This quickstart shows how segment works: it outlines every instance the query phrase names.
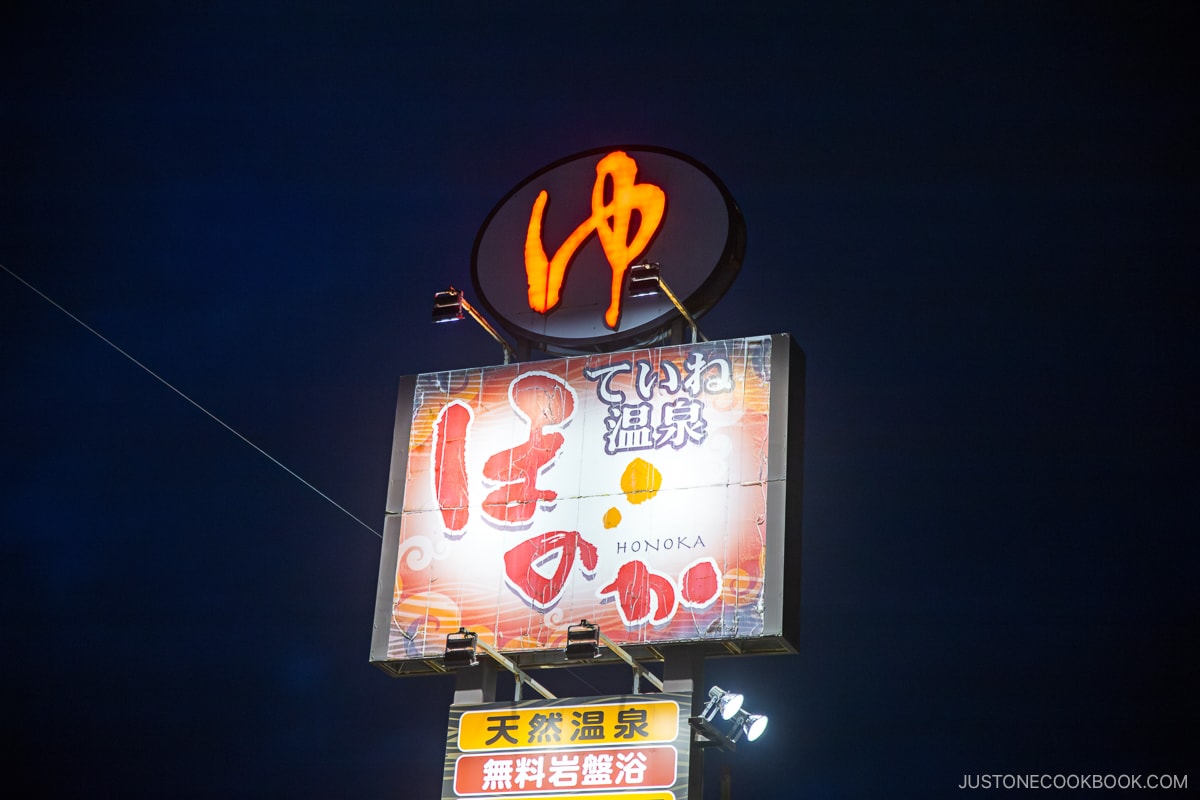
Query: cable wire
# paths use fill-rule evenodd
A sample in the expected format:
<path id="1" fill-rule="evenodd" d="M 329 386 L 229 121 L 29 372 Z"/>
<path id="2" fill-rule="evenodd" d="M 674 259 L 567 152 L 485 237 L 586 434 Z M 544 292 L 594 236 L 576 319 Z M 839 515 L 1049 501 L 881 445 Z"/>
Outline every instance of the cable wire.
<path id="1" fill-rule="evenodd" d="M 183 392 L 107 338 L 6 266 L 0 262 L 0 268 L 122 355 L 207 416 L 230 432 L 359 524 L 382 539 L 381 534 L 309 482 Z"/>

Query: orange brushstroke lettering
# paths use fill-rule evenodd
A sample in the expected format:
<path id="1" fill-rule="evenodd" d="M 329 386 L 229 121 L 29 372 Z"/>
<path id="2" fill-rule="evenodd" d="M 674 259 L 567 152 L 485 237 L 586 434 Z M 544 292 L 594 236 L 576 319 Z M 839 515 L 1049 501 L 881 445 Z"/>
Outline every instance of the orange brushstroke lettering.
<path id="1" fill-rule="evenodd" d="M 539 193 L 534 203 L 527 231 L 525 258 L 530 309 L 546 314 L 557 306 L 568 266 L 578 250 L 593 232 L 597 233 L 612 271 L 609 306 L 605 314 L 605 321 L 609 328 L 616 330 L 620 317 L 624 276 L 631 262 L 643 252 L 658 229 L 665 212 L 666 195 L 660 187 L 646 183 L 635 183 L 637 168 L 636 161 L 621 150 L 603 157 L 596 167 L 597 176 L 592 191 L 592 215 L 571 233 L 550 259 L 546 256 L 542 236 L 542 222 L 549 195 L 544 189 Z M 636 231 L 630 239 L 630 221 L 635 210 L 641 216 Z M 611 199 L 604 198 L 611 187 Z"/>

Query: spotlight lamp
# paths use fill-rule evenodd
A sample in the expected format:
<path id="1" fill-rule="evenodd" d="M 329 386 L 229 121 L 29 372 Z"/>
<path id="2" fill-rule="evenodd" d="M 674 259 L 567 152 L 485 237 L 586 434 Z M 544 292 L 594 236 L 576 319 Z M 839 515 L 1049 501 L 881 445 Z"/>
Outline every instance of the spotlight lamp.
<path id="1" fill-rule="evenodd" d="M 629 665 L 633 670 L 633 683 L 632 694 L 640 694 L 640 681 L 644 678 L 660 690 L 663 691 L 663 681 L 634 658 L 628 651 L 601 632 L 599 625 L 582 619 L 579 624 L 568 626 L 565 654 L 567 658 L 592 659 L 599 657 L 601 643 L 608 648 L 611 653 Z"/>
<path id="2" fill-rule="evenodd" d="M 752 742 L 756 740 L 764 733 L 768 723 L 768 716 L 750 713 L 743 709 L 736 714 L 733 720 L 733 725 L 728 734 L 731 741 L 736 742 L 744 735 L 747 741 Z"/>
<path id="3" fill-rule="evenodd" d="M 515 353 L 510 345 L 498 332 L 466 299 L 463 291 L 450 286 L 446 291 L 435 292 L 432 313 L 432 322 L 437 323 L 458 321 L 468 315 L 473 319 L 496 341 L 502 346 L 504 353 L 504 363 L 509 364 L 511 360 L 515 360 Z"/>
<path id="4" fill-rule="evenodd" d="M 458 632 L 447 635 L 445 651 L 443 657 L 443 664 L 448 669 L 456 669 L 472 667 L 478 664 L 478 659 L 476 654 L 477 634 L 460 627 Z"/>
<path id="5" fill-rule="evenodd" d="M 599 656 L 600 629 L 598 625 L 584 619 L 578 624 L 569 626 L 567 630 L 567 642 L 565 650 L 565 654 L 568 659 L 593 659 Z"/>
<path id="6" fill-rule="evenodd" d="M 435 292 L 432 313 L 432 322 L 437 323 L 450 322 L 464 319 L 463 298 L 463 292 L 451 287 L 446 291 Z"/>
<path id="7" fill-rule="evenodd" d="M 700 748 L 715 745 L 727 750 L 735 750 L 737 742 L 743 738 L 750 743 L 756 740 L 765 732 L 768 720 L 767 716 L 750 712 L 743 707 L 743 695 L 726 691 L 714 685 L 709 692 L 709 699 L 700 716 L 690 718 L 689 722 L 696 736 L 695 742 Z"/>
<path id="8" fill-rule="evenodd" d="M 682 316 L 690 329 L 692 342 L 696 343 L 698 339 L 704 341 L 708 341 L 707 337 L 700 333 L 695 320 L 671 289 L 663 278 L 661 266 L 658 262 L 643 262 L 629 266 L 627 291 L 630 297 L 639 297 L 663 294 Z"/>
<path id="9" fill-rule="evenodd" d="M 662 293 L 660 288 L 661 274 L 661 267 L 658 263 L 650 262 L 637 263 L 629 267 L 629 273 L 628 295 L 632 298 L 658 295 Z"/>
<path id="10" fill-rule="evenodd" d="M 485 653 L 491 661 L 514 674 L 514 701 L 521 701 L 521 687 L 527 684 L 544 697 L 551 700 L 556 699 L 555 695 L 530 676 L 514 662 L 474 632 L 468 630 L 462 626 L 458 631 L 447 635 L 445 649 L 443 655 L 443 664 L 446 669 L 453 670 L 474 667 L 480 663 L 476 652 L 477 648 Z"/>
<path id="11" fill-rule="evenodd" d="M 744 698 L 741 694 L 726 691 L 715 685 L 709 690 L 709 700 L 702 715 L 706 721 L 711 722 L 719 712 L 722 720 L 730 720 L 741 708 Z"/>

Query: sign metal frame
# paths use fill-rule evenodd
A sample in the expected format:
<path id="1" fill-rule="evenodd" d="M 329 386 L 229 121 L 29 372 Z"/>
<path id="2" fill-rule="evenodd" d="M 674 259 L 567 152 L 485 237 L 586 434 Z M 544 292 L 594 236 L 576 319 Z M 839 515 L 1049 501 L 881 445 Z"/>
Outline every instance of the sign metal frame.
<path id="1" fill-rule="evenodd" d="M 751 636 L 730 635 L 723 638 L 646 643 L 621 642 L 622 646 L 639 661 L 663 660 L 663 651 L 675 645 L 697 646 L 708 656 L 797 652 L 800 597 L 800 533 L 803 467 L 804 407 L 804 362 L 803 353 L 786 333 L 770 336 L 770 356 L 769 413 L 767 431 L 765 522 L 763 533 L 766 551 L 762 596 L 763 623 L 760 631 Z M 384 536 L 381 553 L 370 661 L 394 677 L 445 672 L 439 654 L 399 658 L 388 652 L 394 634 L 392 617 L 400 552 L 401 525 L 413 416 L 414 398 L 419 376 L 406 376 L 400 380 Z M 561 649 L 511 650 L 499 648 L 521 668 L 562 666 L 566 661 Z M 618 661 L 617 655 L 602 647 L 599 661 Z"/>

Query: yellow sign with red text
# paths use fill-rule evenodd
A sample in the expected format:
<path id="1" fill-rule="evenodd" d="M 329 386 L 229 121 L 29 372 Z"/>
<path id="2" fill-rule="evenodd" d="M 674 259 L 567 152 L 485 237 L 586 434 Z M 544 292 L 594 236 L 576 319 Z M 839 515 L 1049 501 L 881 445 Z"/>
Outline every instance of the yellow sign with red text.
<path id="1" fill-rule="evenodd" d="M 451 707 L 442 794 L 443 800 L 491 797 L 534 800 L 675 800 L 686 796 L 690 766 L 691 730 L 687 721 L 692 711 L 689 693 L 615 695 L 591 698 L 569 698 Z"/>
<path id="2" fill-rule="evenodd" d="M 679 706 L 673 701 L 648 701 L 632 703 L 603 704 L 521 709 L 494 709 L 482 711 L 470 711 L 463 714 L 458 729 L 458 749 L 465 751 L 559 747 L 594 747 L 600 745 L 625 745 L 634 743 L 674 741 L 678 732 Z"/>
<path id="3" fill-rule="evenodd" d="M 676 795 L 669 791 L 654 791 L 649 792 L 606 794 L 601 796 L 602 800 L 676 800 Z M 596 800 L 597 796 L 593 794 L 573 794 L 569 795 L 554 795 L 553 800 Z M 544 796 L 521 795 L 505 797 L 504 800 L 549 800 Z"/>

